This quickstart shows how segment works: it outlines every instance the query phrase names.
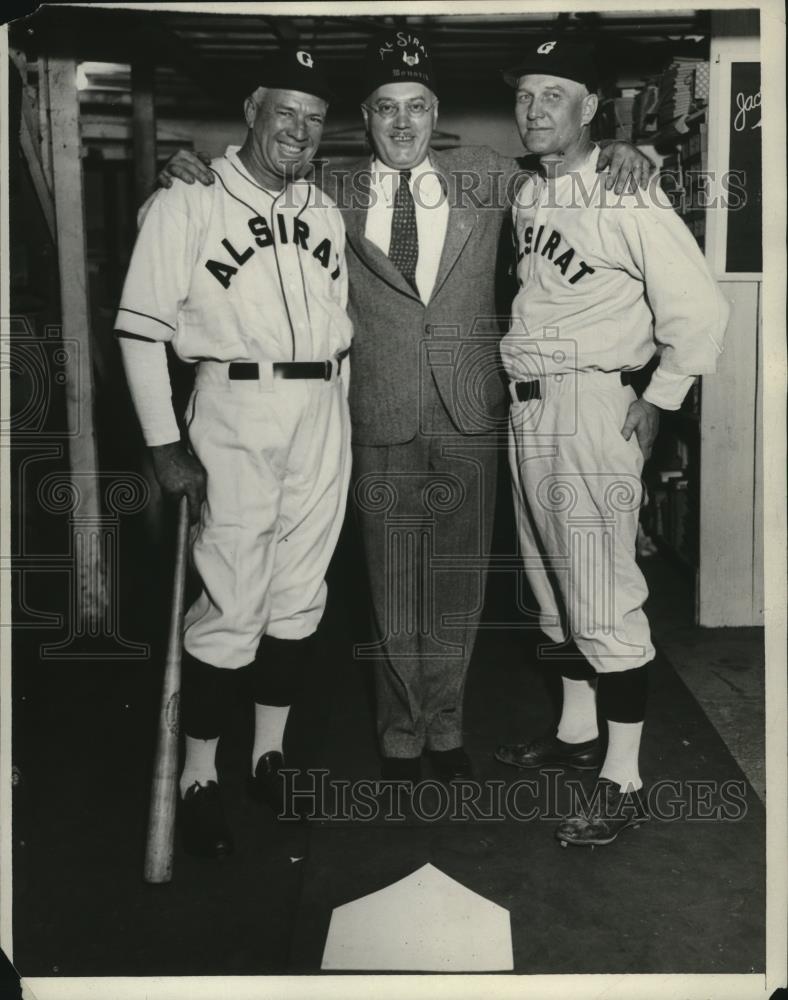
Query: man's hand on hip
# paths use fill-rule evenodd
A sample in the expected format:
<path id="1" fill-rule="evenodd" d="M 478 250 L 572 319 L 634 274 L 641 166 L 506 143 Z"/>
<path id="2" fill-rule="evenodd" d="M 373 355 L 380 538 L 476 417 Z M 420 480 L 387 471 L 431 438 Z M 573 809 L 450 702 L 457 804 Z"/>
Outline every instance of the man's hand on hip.
<path id="1" fill-rule="evenodd" d="M 625 439 L 629 440 L 634 430 L 645 461 L 649 458 L 659 429 L 659 408 L 643 399 L 637 399 L 630 405 L 624 425 L 621 432 Z"/>
<path id="2" fill-rule="evenodd" d="M 158 185 L 167 188 L 171 187 L 174 178 L 178 178 L 188 184 L 193 184 L 195 180 L 207 186 L 214 184 L 214 173 L 208 168 L 211 160 L 206 154 L 185 149 L 180 149 L 169 159 L 158 175 Z"/>
<path id="3" fill-rule="evenodd" d="M 164 494 L 169 498 L 177 499 L 184 495 L 188 497 L 190 523 L 196 523 L 200 517 L 201 506 L 206 497 L 206 473 L 200 462 L 186 448 L 180 441 L 149 448 L 156 478 Z"/>

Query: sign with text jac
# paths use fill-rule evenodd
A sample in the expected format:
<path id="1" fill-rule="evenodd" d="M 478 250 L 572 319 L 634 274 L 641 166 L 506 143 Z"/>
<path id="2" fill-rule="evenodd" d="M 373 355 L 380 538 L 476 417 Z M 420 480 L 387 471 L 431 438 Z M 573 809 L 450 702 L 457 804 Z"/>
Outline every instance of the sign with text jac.
<path id="1" fill-rule="evenodd" d="M 726 252 L 726 273 L 749 273 L 762 271 L 762 156 L 761 133 L 761 68 L 759 62 L 732 62 L 731 67 L 731 80 L 729 170 L 737 175 L 737 187 L 747 192 L 745 202 L 738 207 L 730 206 L 728 210 Z"/>

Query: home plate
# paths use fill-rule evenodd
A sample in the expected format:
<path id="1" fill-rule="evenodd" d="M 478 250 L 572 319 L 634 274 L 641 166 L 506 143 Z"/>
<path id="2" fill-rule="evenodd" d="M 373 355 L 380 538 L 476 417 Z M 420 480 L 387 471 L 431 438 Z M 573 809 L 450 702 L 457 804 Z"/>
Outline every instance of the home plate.
<path id="1" fill-rule="evenodd" d="M 425 971 L 448 972 L 513 971 L 513 957 L 509 911 L 471 891 L 430 864 L 426 864 L 405 878 L 383 889 L 335 908 L 332 914 L 321 966 L 323 970 Z"/>

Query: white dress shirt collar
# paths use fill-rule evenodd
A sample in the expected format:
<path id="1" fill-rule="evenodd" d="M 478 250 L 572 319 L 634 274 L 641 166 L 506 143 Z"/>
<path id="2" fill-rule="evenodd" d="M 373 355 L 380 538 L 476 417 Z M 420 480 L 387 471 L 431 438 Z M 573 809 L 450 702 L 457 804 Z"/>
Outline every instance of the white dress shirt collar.
<path id="1" fill-rule="evenodd" d="M 435 205 L 437 198 L 432 197 L 434 191 L 442 189 L 439 177 L 427 156 L 416 166 L 410 169 L 410 181 L 411 191 L 421 195 L 421 199 L 431 205 Z M 398 168 L 389 167 L 377 158 L 373 157 L 371 165 L 371 182 L 373 190 L 384 198 L 387 205 L 391 206 L 397 187 L 397 179 L 402 171 Z"/>
<path id="2" fill-rule="evenodd" d="M 439 176 L 434 169 L 428 156 L 411 171 L 410 184 L 414 199 L 418 234 L 419 254 L 416 270 L 416 284 L 420 297 L 425 305 L 429 302 L 435 285 L 447 229 L 449 214 L 448 201 Z M 365 236 L 388 256 L 390 245 L 394 195 L 397 189 L 400 170 L 383 165 L 375 156 L 371 164 L 371 202 L 366 214 Z"/>

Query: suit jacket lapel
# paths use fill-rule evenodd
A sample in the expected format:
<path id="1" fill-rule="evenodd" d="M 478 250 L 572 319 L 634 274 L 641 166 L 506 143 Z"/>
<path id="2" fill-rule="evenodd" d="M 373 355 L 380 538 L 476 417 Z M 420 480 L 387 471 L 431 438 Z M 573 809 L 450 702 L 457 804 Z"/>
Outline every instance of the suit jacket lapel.
<path id="1" fill-rule="evenodd" d="M 420 301 L 418 294 L 409 284 L 398 269 L 394 266 L 386 254 L 364 235 L 366 223 L 367 201 L 364 187 L 359 191 L 351 184 L 352 190 L 346 193 L 347 205 L 341 206 L 346 228 L 347 239 L 356 253 L 372 271 L 388 284 L 410 297 Z M 363 160 L 354 165 L 351 170 L 351 176 L 370 169 L 370 160 Z"/>
<path id="2" fill-rule="evenodd" d="M 364 236 L 367 206 L 363 187 L 359 193 L 354 185 L 352 190 L 346 193 L 348 204 L 341 209 L 345 220 L 348 241 L 365 264 L 383 280 L 403 293 L 420 302 L 418 295 L 384 253 L 373 243 Z M 435 297 L 453 269 L 477 221 L 477 214 L 471 207 L 457 204 L 456 185 L 446 172 L 440 154 L 430 149 L 430 160 L 449 198 L 450 208 L 446 234 L 437 276 L 431 299 Z M 351 174 L 370 170 L 370 161 L 365 159 L 354 165 Z"/>
<path id="3" fill-rule="evenodd" d="M 435 297 L 451 272 L 477 221 L 476 213 L 472 208 L 457 204 L 458 194 L 454 180 L 446 173 L 441 155 L 430 149 L 430 160 L 449 200 L 449 215 L 445 240 L 434 288 L 431 298 Z"/>

